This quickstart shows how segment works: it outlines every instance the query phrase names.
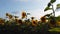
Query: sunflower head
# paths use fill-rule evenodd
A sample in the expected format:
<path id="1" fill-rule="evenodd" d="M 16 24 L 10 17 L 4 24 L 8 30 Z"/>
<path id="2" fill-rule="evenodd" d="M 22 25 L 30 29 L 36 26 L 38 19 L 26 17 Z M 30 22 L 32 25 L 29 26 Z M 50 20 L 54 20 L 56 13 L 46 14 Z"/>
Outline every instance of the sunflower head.
<path id="1" fill-rule="evenodd" d="M 4 20 L 2 19 L 0 19 L 0 24 L 4 23 Z"/>
<path id="2" fill-rule="evenodd" d="M 9 15 L 9 19 L 10 19 L 14 16 L 11 15 Z"/>
<path id="3" fill-rule="evenodd" d="M 25 18 L 26 16 L 26 12 L 22 12 L 22 18 Z"/>
<path id="4" fill-rule="evenodd" d="M 46 22 L 46 19 L 44 15 L 42 18 L 41 16 L 41 22 Z"/>
<path id="5" fill-rule="evenodd" d="M 37 24 L 35 20 L 32 20 L 32 26 L 37 26 Z"/>
<path id="6" fill-rule="evenodd" d="M 31 17 L 32 21 L 34 18 L 35 17 Z"/>
<path id="7" fill-rule="evenodd" d="M 9 13 L 6 13 L 6 16 L 9 16 Z"/>

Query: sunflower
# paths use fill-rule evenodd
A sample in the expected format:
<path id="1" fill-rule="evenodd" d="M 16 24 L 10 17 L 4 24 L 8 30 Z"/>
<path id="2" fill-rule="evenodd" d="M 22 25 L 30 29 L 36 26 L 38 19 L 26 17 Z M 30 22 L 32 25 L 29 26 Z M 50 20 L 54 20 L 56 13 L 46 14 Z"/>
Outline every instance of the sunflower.
<path id="1" fill-rule="evenodd" d="M 11 14 L 7 13 L 6 12 L 6 15 L 10 20 L 13 16 Z"/>
<path id="2" fill-rule="evenodd" d="M 14 16 L 11 15 L 9 15 L 9 19 L 10 19 Z"/>
<path id="3" fill-rule="evenodd" d="M 26 16 L 26 12 L 22 12 L 22 18 L 25 18 Z"/>
<path id="4" fill-rule="evenodd" d="M 58 22 L 57 20 L 57 25 L 60 26 L 60 19 Z"/>
<path id="5" fill-rule="evenodd" d="M 9 16 L 9 13 L 6 13 L 6 16 Z"/>
<path id="6" fill-rule="evenodd" d="M 46 22 L 46 19 L 44 15 L 42 18 L 41 16 L 41 22 Z"/>
<path id="7" fill-rule="evenodd" d="M 32 20 L 32 26 L 37 26 L 37 24 L 35 20 Z"/>
<path id="8" fill-rule="evenodd" d="M 0 19 L 0 24 L 4 25 L 4 21 L 5 22 L 3 19 Z"/>
<path id="9" fill-rule="evenodd" d="M 35 17 L 31 17 L 32 21 L 34 18 Z"/>
<path id="10" fill-rule="evenodd" d="M 20 19 L 16 21 L 20 24 L 23 24 L 22 20 Z"/>

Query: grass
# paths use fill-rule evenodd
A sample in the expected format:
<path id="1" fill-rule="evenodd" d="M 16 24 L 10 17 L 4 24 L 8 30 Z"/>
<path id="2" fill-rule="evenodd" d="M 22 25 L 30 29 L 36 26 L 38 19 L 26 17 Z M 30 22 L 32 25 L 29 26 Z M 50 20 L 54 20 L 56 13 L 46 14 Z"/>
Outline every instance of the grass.
<path id="1" fill-rule="evenodd" d="M 51 28 L 53 29 L 49 29 L 48 31 L 53 32 L 60 32 L 60 28 Z"/>

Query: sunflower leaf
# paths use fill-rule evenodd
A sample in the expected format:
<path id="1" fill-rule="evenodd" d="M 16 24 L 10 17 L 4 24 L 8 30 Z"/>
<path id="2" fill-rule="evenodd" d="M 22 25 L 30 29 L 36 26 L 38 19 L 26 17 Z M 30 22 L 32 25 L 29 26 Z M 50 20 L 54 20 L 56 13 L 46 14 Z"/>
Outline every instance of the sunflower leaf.
<path id="1" fill-rule="evenodd" d="M 46 7 L 44 11 L 51 10 L 53 8 Z"/>
<path id="2" fill-rule="evenodd" d="M 57 0 L 52 0 L 49 2 L 53 3 Z"/>

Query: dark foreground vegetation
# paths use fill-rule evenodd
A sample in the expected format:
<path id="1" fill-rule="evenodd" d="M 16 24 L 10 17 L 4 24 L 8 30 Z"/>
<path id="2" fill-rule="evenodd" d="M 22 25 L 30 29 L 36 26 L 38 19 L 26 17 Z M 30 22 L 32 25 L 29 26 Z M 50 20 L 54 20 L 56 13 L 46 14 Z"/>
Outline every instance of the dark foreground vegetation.
<path id="1" fill-rule="evenodd" d="M 3 25 L 5 26 L 1 25 L 0 26 L 0 32 L 2 33 L 13 34 L 13 33 L 18 34 L 18 33 L 21 34 L 59 34 L 60 32 L 56 32 L 54 31 L 52 32 L 47 30 L 51 29 L 48 24 L 37 26 L 36 27 L 29 25 L 31 26 L 23 25 L 18 25 L 12 24 L 10 25 Z"/>

